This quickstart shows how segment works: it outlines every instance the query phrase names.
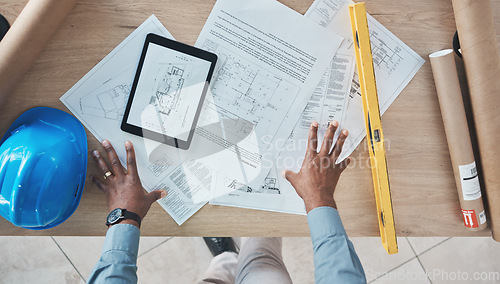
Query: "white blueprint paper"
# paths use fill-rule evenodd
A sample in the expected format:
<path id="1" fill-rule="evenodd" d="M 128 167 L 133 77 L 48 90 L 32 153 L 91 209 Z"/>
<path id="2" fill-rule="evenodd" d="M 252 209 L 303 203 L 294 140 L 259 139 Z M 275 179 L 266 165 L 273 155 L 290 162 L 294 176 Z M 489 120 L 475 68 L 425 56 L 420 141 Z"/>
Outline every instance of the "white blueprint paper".
<path id="1" fill-rule="evenodd" d="M 294 189 L 280 174 L 283 169 L 298 171 L 303 161 L 306 151 L 308 134 L 312 121 L 319 121 L 318 140 L 322 141 L 328 125 L 331 121 L 336 120 L 342 125 L 342 119 L 354 71 L 355 59 L 339 50 L 332 61 L 313 93 L 307 105 L 293 131 L 278 157 L 274 166 L 261 186 L 255 188 L 243 186 L 229 195 L 220 197 L 210 202 L 215 204 L 265 210 L 278 212 L 304 214 L 305 210 L 303 201 L 296 193 Z"/>
<path id="2" fill-rule="evenodd" d="M 166 210 L 179 225 L 184 222 L 205 204 L 209 196 L 210 188 L 215 180 L 211 169 L 194 160 L 174 155 L 151 155 L 152 150 L 156 147 L 158 143 L 149 141 L 140 137 L 121 131 L 120 127 L 130 90 L 145 40 L 148 33 L 154 33 L 172 39 L 172 36 L 153 14 L 139 27 L 100 62 L 65 94 L 60 99 L 66 106 L 87 128 L 99 141 L 107 139 L 113 144 L 122 163 L 126 165 L 126 153 L 124 149 L 125 140 L 129 140 L 134 144 L 137 158 L 138 171 L 145 189 L 149 191 L 157 189 L 167 189 L 168 196 L 158 201 L 161 206 Z"/>
<path id="3" fill-rule="evenodd" d="M 335 57 L 339 64 L 333 64 L 329 70 L 336 80 L 332 81 L 338 90 L 344 90 L 349 99 L 345 103 L 341 114 L 337 111 L 333 111 L 336 101 L 329 101 L 326 95 L 322 104 L 318 103 L 326 92 L 326 86 L 333 86 L 324 77 L 315 92 L 295 129 L 293 134 L 276 161 L 275 169 L 269 173 L 264 184 L 259 189 L 247 188 L 236 194 L 219 199 L 213 203 L 273 211 L 305 214 L 305 209 L 302 201 L 289 182 L 280 175 L 282 170 L 287 169 L 298 171 L 304 156 L 310 122 L 315 120 L 320 123 L 319 136 L 320 146 L 327 123 L 334 119 L 340 122 L 340 129 L 347 129 L 350 134 L 344 145 L 344 149 L 338 161 L 342 161 L 354 151 L 366 135 L 364 117 L 357 73 L 351 81 L 338 80 L 339 74 L 353 77 L 353 72 L 349 73 L 349 68 L 355 68 L 355 59 L 348 6 L 353 1 L 345 0 L 316 0 L 304 16 L 344 37 L 345 39 Z M 397 97 L 423 64 L 424 60 L 372 17 L 368 16 L 374 62 L 381 113 L 383 114 Z M 266 190 L 272 185 L 273 191 Z"/>
<path id="4" fill-rule="evenodd" d="M 368 20 L 378 94 L 381 115 L 385 112 L 415 75 L 426 61 L 372 17 L 368 14 Z M 306 13 L 306 17 L 346 38 L 341 47 L 346 48 L 354 55 L 354 48 L 352 44 L 352 34 L 348 6 L 353 1 L 347 0 L 316 0 Z M 350 155 L 357 147 L 366 135 L 361 96 L 357 74 L 355 74 L 343 126 L 350 134 L 344 145 L 344 149 L 339 159 L 339 162 Z"/>
<path id="5" fill-rule="evenodd" d="M 218 184 L 213 192 L 216 197 L 228 194 L 242 186 L 260 187 L 273 165 L 275 160 L 293 129 L 315 88 L 341 43 L 343 38 L 313 23 L 294 11 L 273 0 L 218 0 L 214 7 L 195 45 L 218 55 L 218 61 L 210 87 L 212 102 L 206 101 L 200 117 L 200 125 L 215 125 L 215 130 L 209 130 L 198 127 L 196 131 L 200 141 L 190 148 L 190 153 L 201 157 L 199 160 L 219 172 Z"/>
<path id="6" fill-rule="evenodd" d="M 240 4 L 233 2 L 218 1 L 213 11 L 222 6 L 228 9 L 216 20 L 209 19 L 204 30 L 207 37 L 198 45 L 219 55 L 219 63 L 215 73 L 189 150 L 185 151 L 130 135 L 119 130 L 124 105 L 135 71 L 144 39 L 147 33 L 151 32 L 167 36 L 166 30 L 142 29 L 145 24 L 92 70 L 63 97 L 62 101 L 77 115 L 99 140 L 107 138 L 115 145 L 119 145 L 128 139 L 136 145 L 140 175 L 146 189 L 168 188 L 169 194 L 160 202 L 179 225 L 202 207 L 215 178 L 215 171 L 222 172 L 246 183 L 260 185 L 271 168 L 279 149 L 284 144 L 317 82 L 341 42 L 342 38 L 322 28 L 308 22 L 301 23 L 302 17 L 295 12 L 283 11 L 285 7 L 271 0 Z M 298 34 L 307 34 L 305 42 L 287 32 L 285 28 L 270 24 L 269 19 L 276 14 L 283 15 L 286 22 L 296 26 Z M 120 157 L 125 158 L 125 152 L 116 146 Z M 136 36 L 140 38 L 135 42 L 131 38 Z M 88 113 L 98 108 L 97 113 Z M 155 26 L 160 23 L 154 18 Z M 93 87 L 103 85 L 99 90 Z M 329 58 L 326 62 L 318 59 Z M 240 29 L 236 34 L 234 28 Z"/>

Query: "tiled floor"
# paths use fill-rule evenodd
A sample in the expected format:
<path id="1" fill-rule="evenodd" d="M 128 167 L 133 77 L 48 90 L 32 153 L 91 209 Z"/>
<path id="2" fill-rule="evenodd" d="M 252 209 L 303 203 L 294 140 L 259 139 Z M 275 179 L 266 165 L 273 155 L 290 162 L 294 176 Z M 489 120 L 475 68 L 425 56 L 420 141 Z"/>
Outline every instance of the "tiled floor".
<path id="1" fill-rule="evenodd" d="M 490 238 L 398 238 L 399 254 L 388 256 L 377 238 L 351 238 L 363 265 L 369 283 L 449 283 L 458 281 L 462 283 L 500 283 L 500 244 L 495 242 Z M 84 283 L 99 257 L 104 240 L 102 237 L 91 238 L 85 237 L 0 237 L 0 283 Z M 140 244 L 138 264 L 139 283 L 195 283 L 209 265 L 211 258 L 210 253 L 201 238 L 153 238 L 143 237 Z M 294 283 L 314 283 L 312 245 L 309 238 L 283 238 L 283 257 Z"/>

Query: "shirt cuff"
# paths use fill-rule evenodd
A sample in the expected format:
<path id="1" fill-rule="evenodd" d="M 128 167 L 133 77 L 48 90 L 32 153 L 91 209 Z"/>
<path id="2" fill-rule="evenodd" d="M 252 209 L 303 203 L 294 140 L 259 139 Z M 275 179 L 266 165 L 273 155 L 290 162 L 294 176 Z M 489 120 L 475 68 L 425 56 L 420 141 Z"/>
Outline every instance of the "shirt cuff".
<path id="1" fill-rule="evenodd" d="M 135 257 L 137 257 L 140 237 L 140 230 L 136 226 L 129 224 L 117 224 L 112 226 L 107 232 L 103 249 L 103 253 L 110 251 L 116 250 L 128 252 L 130 254 Z"/>
<path id="2" fill-rule="evenodd" d="M 326 236 L 345 236 L 347 239 L 347 235 L 337 210 L 335 208 L 324 206 L 326 207 L 318 207 L 310 211 L 307 215 L 311 238 L 314 243 L 317 240 Z"/>

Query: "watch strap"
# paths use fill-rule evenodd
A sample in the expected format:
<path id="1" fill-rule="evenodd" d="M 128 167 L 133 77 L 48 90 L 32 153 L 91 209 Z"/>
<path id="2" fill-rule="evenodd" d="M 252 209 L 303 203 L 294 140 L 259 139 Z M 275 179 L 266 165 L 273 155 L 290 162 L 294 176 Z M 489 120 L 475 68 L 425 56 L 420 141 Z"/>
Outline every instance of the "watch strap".
<path id="1" fill-rule="evenodd" d="M 142 221 L 139 215 L 133 212 L 129 211 L 128 211 L 125 209 L 123 209 L 123 217 L 125 217 L 121 220 L 125 219 L 129 219 L 133 220 L 137 222 L 140 228 L 141 221 Z"/>
<path id="2" fill-rule="evenodd" d="M 126 209 L 118 208 L 117 208 L 110 212 L 106 221 L 106 226 L 110 227 L 109 226 L 117 224 L 123 221 L 123 220 L 130 219 L 136 221 L 138 224 L 139 229 L 141 224 L 141 219 L 139 215 L 133 212 L 129 211 L 127 211 Z M 119 218 L 115 220 L 110 222 L 109 220 L 111 215 L 119 209 L 121 214 Z"/>

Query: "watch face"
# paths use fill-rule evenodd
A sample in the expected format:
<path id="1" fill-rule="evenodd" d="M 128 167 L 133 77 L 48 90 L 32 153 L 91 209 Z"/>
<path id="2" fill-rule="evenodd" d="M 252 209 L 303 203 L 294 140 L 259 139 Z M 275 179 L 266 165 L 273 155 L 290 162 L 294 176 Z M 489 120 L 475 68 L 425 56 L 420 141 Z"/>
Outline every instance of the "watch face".
<path id="1" fill-rule="evenodd" d="M 113 223 L 119 220 L 122 216 L 122 209 L 118 208 L 116 209 L 114 209 L 108 216 L 108 220 L 107 218 L 108 223 L 112 224 Z"/>

